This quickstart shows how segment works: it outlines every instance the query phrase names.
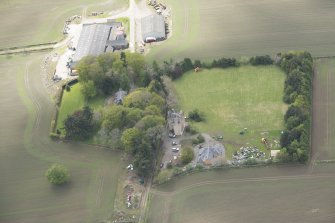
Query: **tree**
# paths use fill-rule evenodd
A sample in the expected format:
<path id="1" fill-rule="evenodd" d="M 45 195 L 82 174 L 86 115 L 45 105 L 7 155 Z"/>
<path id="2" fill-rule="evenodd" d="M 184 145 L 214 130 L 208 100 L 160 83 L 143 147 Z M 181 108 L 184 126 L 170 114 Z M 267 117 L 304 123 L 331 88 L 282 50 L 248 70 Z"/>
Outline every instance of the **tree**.
<path id="1" fill-rule="evenodd" d="M 86 106 L 81 110 L 76 111 L 71 115 L 69 115 L 64 121 L 64 128 L 66 132 L 66 138 L 71 139 L 77 140 L 84 139 L 88 137 L 92 134 L 94 125 L 93 124 L 93 113 L 91 108 L 87 106 Z"/>
<path id="2" fill-rule="evenodd" d="M 139 129 L 135 128 L 129 128 L 124 131 L 121 138 L 121 142 L 126 152 L 134 154 L 136 154 L 137 147 L 138 149 L 142 143 L 143 134 L 142 133 Z"/>
<path id="3" fill-rule="evenodd" d="M 92 98 L 96 96 L 97 92 L 96 93 L 96 88 L 93 81 L 91 80 L 90 80 L 86 82 L 83 82 L 81 86 L 81 90 L 83 94 L 86 98 Z"/>
<path id="4" fill-rule="evenodd" d="M 45 174 L 49 182 L 56 185 L 60 185 L 65 183 L 69 181 L 70 175 L 67 169 L 67 168 L 62 165 L 57 164 L 53 164 L 46 172 L 46 174 Z"/>
<path id="5" fill-rule="evenodd" d="M 181 152 L 181 160 L 183 164 L 187 164 L 193 160 L 194 156 L 194 152 L 192 148 L 188 147 L 184 148 L 183 148 Z"/>
<path id="6" fill-rule="evenodd" d="M 156 126 L 159 125 L 164 125 L 165 121 L 165 119 L 161 116 L 152 115 L 148 115 L 144 117 L 135 125 L 138 127 L 145 130 Z"/>
<path id="7" fill-rule="evenodd" d="M 195 121 L 195 122 L 199 122 L 204 121 L 204 117 L 203 113 L 202 113 L 197 109 L 192 110 L 194 111 L 189 112 L 189 119 Z"/>

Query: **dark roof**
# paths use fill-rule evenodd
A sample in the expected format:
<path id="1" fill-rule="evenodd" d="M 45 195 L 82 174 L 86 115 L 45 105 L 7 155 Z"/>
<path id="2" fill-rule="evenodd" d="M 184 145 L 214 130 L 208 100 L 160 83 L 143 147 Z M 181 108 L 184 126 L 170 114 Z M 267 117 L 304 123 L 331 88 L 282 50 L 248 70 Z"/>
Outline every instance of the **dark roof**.
<path id="1" fill-rule="evenodd" d="M 161 15 L 153 14 L 142 18 L 141 22 L 142 36 L 143 40 L 146 40 L 146 38 L 151 37 L 158 39 L 162 39 L 166 38 L 165 28 L 165 24 L 164 17 Z"/>

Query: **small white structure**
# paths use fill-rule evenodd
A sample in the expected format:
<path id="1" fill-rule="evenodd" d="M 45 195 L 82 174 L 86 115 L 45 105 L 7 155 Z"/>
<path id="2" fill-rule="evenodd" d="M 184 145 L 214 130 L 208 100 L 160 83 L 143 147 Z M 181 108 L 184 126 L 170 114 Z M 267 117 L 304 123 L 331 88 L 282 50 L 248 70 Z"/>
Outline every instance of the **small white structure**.
<path id="1" fill-rule="evenodd" d="M 271 158 L 275 158 L 280 151 L 281 150 L 271 150 Z"/>

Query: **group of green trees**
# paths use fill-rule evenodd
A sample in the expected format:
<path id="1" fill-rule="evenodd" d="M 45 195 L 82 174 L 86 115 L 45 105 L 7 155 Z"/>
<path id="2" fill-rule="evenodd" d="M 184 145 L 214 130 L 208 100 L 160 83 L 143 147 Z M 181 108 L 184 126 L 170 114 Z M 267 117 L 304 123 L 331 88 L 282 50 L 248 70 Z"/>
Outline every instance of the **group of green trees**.
<path id="1" fill-rule="evenodd" d="M 79 74 L 79 81 L 82 86 L 82 92 L 87 99 L 100 95 L 107 97 L 113 94 L 120 89 L 131 92 L 123 99 L 121 104 L 109 106 L 99 111 L 93 111 L 90 107 L 85 107 L 68 116 L 64 122 L 65 138 L 73 140 L 84 140 L 94 136 L 100 142 L 114 147 L 123 149 L 133 158 L 135 170 L 137 170 L 138 174 L 145 177 L 152 172 L 156 156 L 161 145 L 164 131 L 166 107 L 165 98 L 166 94 L 165 87 L 161 78 L 163 73 L 155 61 L 152 66 L 146 64 L 143 55 L 122 52 L 120 53 L 108 53 L 97 56 L 89 56 L 82 59 L 76 67 Z"/>
<path id="2" fill-rule="evenodd" d="M 126 53 L 123 52 L 119 53 L 108 53 L 97 56 L 89 56 L 82 59 L 76 67 L 79 74 L 79 81 L 82 86 L 82 92 L 87 98 L 91 98 L 99 94 L 105 96 L 113 93 L 121 88 L 127 92 L 131 86 L 145 87 L 148 86 L 152 79 L 151 71 L 146 64 L 143 56 L 139 54 Z"/>
<path id="3" fill-rule="evenodd" d="M 139 175 L 146 177 L 151 173 L 155 163 L 155 159 L 160 149 L 165 129 L 165 120 L 164 116 L 165 112 L 165 102 L 162 96 L 154 92 L 150 92 L 148 88 L 139 88 L 128 95 L 125 98 L 122 105 L 114 105 L 105 109 L 103 113 L 102 122 L 102 128 L 107 135 L 113 134 L 113 132 L 119 132 L 120 147 L 125 150 L 125 152 L 133 157 L 134 166 Z"/>
<path id="4" fill-rule="evenodd" d="M 304 162 L 308 160 L 310 148 L 311 108 L 312 81 L 313 69 L 313 60 L 311 54 L 307 52 L 297 52 L 281 55 L 279 66 L 287 73 L 284 89 L 284 96 L 283 101 L 289 105 L 288 109 L 284 117 L 285 123 L 285 129 L 282 134 L 280 141 L 282 150 L 278 157 L 281 161 L 295 161 Z"/>

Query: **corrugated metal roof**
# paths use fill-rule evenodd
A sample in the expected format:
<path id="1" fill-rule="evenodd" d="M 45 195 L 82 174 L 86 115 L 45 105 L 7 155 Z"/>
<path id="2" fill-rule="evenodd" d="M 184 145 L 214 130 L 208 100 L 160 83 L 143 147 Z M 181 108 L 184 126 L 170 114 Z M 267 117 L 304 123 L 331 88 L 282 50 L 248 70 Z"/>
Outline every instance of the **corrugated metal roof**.
<path id="1" fill-rule="evenodd" d="M 165 28 L 165 24 L 164 17 L 161 15 L 153 14 L 142 18 L 141 23 L 142 37 L 145 42 L 145 39 L 149 37 L 153 37 L 159 40 L 160 39 L 165 39 L 166 37 Z"/>
<path id="2" fill-rule="evenodd" d="M 81 33 L 73 60 L 78 61 L 84 57 L 90 55 L 98 55 L 102 53 L 104 53 L 106 46 L 106 41 L 108 38 L 110 31 L 111 26 L 107 24 L 84 24 Z"/>

